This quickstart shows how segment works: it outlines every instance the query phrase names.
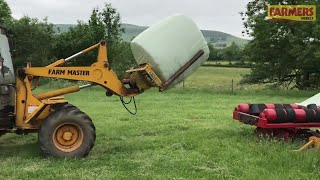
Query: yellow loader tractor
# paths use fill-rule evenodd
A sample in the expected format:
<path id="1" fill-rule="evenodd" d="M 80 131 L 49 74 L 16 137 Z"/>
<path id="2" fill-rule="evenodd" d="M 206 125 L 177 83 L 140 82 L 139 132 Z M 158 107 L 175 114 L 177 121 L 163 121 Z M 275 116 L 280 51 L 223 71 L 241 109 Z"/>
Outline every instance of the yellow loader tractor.
<path id="1" fill-rule="evenodd" d="M 44 67 L 32 67 L 30 63 L 26 63 L 25 67 L 17 69 L 14 73 L 8 40 L 7 32 L 5 28 L 0 28 L 0 130 L 0 135 L 8 133 L 24 134 L 31 133 L 38 133 L 39 142 L 41 151 L 47 156 L 62 157 L 83 157 L 87 155 L 94 145 L 95 139 L 95 127 L 89 116 L 68 102 L 62 95 L 79 91 L 81 89 L 90 87 L 94 85 L 98 85 L 105 89 L 107 96 L 115 95 L 121 97 L 129 97 L 133 98 L 151 87 L 156 87 L 163 91 L 203 55 L 204 51 L 200 50 L 182 66 L 169 78 L 165 81 L 161 80 L 150 64 L 146 63 L 140 64 L 137 68 L 132 68 L 126 72 L 123 80 L 119 80 L 117 76 L 109 65 L 107 58 L 107 42 L 102 41 L 86 49 L 67 58 L 59 60 Z M 40 77 L 65 79 L 70 80 L 86 81 L 89 84 L 81 86 L 73 86 L 48 92 L 37 94 L 33 93 L 33 89 Z M 62 67 L 65 63 L 83 54 L 98 48 L 97 61 L 88 67 Z"/>

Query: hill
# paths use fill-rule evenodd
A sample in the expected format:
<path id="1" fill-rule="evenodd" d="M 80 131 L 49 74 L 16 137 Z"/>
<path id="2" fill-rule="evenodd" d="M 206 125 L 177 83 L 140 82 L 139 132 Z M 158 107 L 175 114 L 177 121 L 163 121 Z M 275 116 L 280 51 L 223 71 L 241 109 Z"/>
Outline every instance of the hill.
<path id="1" fill-rule="evenodd" d="M 222 32 L 218 31 L 206 30 L 201 30 L 203 34 L 207 41 L 214 45 L 216 47 L 222 47 L 231 45 L 231 44 L 233 41 L 240 46 L 244 46 L 248 41 L 248 40 L 236 37 L 232 35 Z M 131 24 L 122 24 L 122 26 L 125 30 L 125 32 L 123 36 L 124 39 L 129 41 L 130 40 L 139 34 L 143 31 L 149 27 L 144 26 L 140 26 Z"/>
<path id="2" fill-rule="evenodd" d="M 73 24 L 54 24 L 54 31 L 58 33 L 60 33 L 67 32 L 70 28 L 76 26 Z"/>
<path id="3" fill-rule="evenodd" d="M 237 37 L 223 32 L 218 31 L 206 30 L 202 30 L 202 32 L 207 41 L 208 42 L 214 45 L 214 47 L 218 48 L 222 48 L 230 45 L 233 41 L 240 46 L 244 46 L 248 41 L 248 40 Z M 130 24 L 125 24 L 125 23 L 121 26 L 125 29 L 125 33 L 121 36 L 124 40 L 129 41 L 142 32 L 148 28 L 147 26 L 141 26 Z M 74 27 L 76 25 L 72 24 L 55 24 L 54 27 L 55 31 L 59 33 L 66 32 L 70 27 Z"/>

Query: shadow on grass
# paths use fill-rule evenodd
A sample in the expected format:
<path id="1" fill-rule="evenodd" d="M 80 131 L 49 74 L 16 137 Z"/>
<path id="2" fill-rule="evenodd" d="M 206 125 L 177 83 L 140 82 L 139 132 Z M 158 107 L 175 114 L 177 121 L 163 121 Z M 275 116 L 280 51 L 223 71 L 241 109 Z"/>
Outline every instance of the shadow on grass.
<path id="1" fill-rule="evenodd" d="M 33 136 L 29 135 L 25 136 L 7 135 L 9 136 L 5 135 L 1 137 L 0 138 L 0 156 L 3 160 L 3 158 L 18 157 L 32 157 L 41 156 L 41 154 L 39 146 L 37 139 Z"/>

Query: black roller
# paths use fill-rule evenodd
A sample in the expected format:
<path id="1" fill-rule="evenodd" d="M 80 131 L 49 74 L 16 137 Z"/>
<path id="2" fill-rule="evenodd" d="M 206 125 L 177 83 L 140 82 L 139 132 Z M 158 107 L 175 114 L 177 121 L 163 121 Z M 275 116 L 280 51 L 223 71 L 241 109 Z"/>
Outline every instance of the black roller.
<path id="1" fill-rule="evenodd" d="M 306 122 L 308 123 L 312 122 L 316 122 L 315 119 L 316 121 L 314 110 L 310 109 L 304 109 L 304 110 L 306 113 Z"/>
<path id="2" fill-rule="evenodd" d="M 283 109 L 283 108 L 282 104 L 274 104 L 276 110 L 277 109 Z"/>
<path id="3" fill-rule="evenodd" d="M 315 104 L 310 104 L 306 106 L 308 107 L 306 108 L 311 109 L 318 109 L 317 105 Z"/>
<path id="4" fill-rule="evenodd" d="M 277 117 L 275 121 L 277 123 L 283 123 L 287 122 L 287 115 L 285 110 L 281 108 L 282 109 L 275 109 Z"/>
<path id="5" fill-rule="evenodd" d="M 260 114 L 263 110 L 267 109 L 267 106 L 264 104 L 258 104 L 258 105 L 260 112 Z"/>
<path id="6" fill-rule="evenodd" d="M 320 109 L 315 109 L 317 110 L 314 110 L 316 114 L 315 115 L 315 120 L 316 122 L 320 122 Z"/>
<path id="7" fill-rule="evenodd" d="M 249 109 L 250 114 L 257 116 L 259 116 L 260 112 L 261 112 L 259 106 L 259 104 L 250 104 Z"/>
<path id="8" fill-rule="evenodd" d="M 286 109 L 293 109 L 293 107 L 289 104 L 283 104 L 283 108 Z"/>
<path id="9" fill-rule="evenodd" d="M 296 113 L 295 113 L 294 109 L 286 109 L 287 117 L 287 121 L 290 122 L 295 122 L 296 117 Z"/>

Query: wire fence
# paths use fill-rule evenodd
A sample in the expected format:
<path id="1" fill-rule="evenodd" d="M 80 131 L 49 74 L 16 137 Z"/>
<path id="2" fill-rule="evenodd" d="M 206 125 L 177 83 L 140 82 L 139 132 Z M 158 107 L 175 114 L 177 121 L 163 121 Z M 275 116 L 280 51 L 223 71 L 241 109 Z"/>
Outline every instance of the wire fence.
<path id="1" fill-rule="evenodd" d="M 211 83 L 200 84 L 198 83 L 193 83 L 187 80 L 185 81 L 183 81 L 179 84 L 174 87 L 177 89 L 185 90 L 192 89 L 202 89 L 216 91 L 228 92 L 232 93 L 240 91 L 244 91 L 255 90 L 263 89 L 265 86 L 246 85 L 242 85 L 235 81 L 236 80 L 230 79 L 232 80 L 226 81 L 223 84 L 211 82 Z"/>
<path id="2" fill-rule="evenodd" d="M 232 93 L 240 91 L 244 91 L 261 90 L 265 88 L 265 85 L 250 85 L 240 84 L 241 79 L 243 74 L 247 74 L 250 69 L 246 68 L 236 68 L 214 67 L 207 67 L 202 66 L 197 70 L 190 76 L 180 83 L 175 86 L 175 89 L 183 90 L 194 89 L 202 89 L 216 91 L 228 92 Z M 60 88 L 67 87 L 73 85 L 83 85 L 89 83 L 84 81 L 74 81 L 58 79 L 52 79 L 42 79 L 41 84 L 48 88 Z"/>

